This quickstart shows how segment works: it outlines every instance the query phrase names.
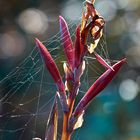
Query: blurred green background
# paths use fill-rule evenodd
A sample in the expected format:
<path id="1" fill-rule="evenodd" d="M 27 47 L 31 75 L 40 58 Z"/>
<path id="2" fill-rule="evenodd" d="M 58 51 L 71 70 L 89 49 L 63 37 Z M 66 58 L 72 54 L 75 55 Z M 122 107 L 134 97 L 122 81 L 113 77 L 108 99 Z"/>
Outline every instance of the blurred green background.
<path id="1" fill-rule="evenodd" d="M 22 68 L 24 68 L 24 75 L 30 68 L 32 76 L 38 69 L 38 67 L 32 67 L 32 62 L 36 62 L 35 60 L 30 62 L 29 58 L 33 58 L 34 54 L 30 54 L 35 45 L 34 40 L 35 36 L 41 40 L 45 40 L 46 46 L 48 42 L 55 41 L 61 45 L 58 32 L 59 30 L 58 16 L 60 15 L 64 16 L 67 20 L 71 29 L 73 36 L 76 23 L 80 21 L 80 17 L 84 1 L 78 0 L 21 0 L 0 0 L 0 81 L 0 98 L 3 99 L 7 93 L 8 98 L 0 101 L 0 140 L 29 140 L 36 137 L 44 138 L 46 123 L 49 110 L 52 104 L 51 95 L 54 95 L 55 91 L 53 84 L 48 85 L 44 83 L 40 84 L 36 83 L 30 87 L 30 76 L 28 75 L 23 78 Z M 84 123 L 82 127 L 76 131 L 72 139 L 75 140 L 140 140 L 140 94 L 139 96 L 140 88 L 140 0 L 96 0 L 95 7 L 106 20 L 105 32 L 105 36 L 104 40 L 107 44 L 110 59 L 117 60 L 126 57 L 127 59 L 127 63 L 115 79 L 94 101 L 89 107 L 84 118 Z M 17 91 L 17 87 L 29 77 L 29 81 Z M 17 67 L 22 60 L 27 60 L 26 67 L 22 65 Z M 54 51 L 54 56 L 58 57 L 62 53 L 59 51 Z M 36 105 L 39 99 L 39 109 L 41 108 L 41 111 L 36 111 Z M 41 81 L 41 75 L 34 78 L 34 81 Z M 13 76 L 7 74 L 13 69 L 15 69 Z M 46 75 L 44 79 L 51 80 L 46 70 Z M 52 43 L 50 46 L 50 50 L 57 45 Z M 82 91 L 86 91 L 87 90 L 83 83 Z M 53 93 L 46 96 L 46 90 Z M 37 96 L 37 100 L 32 101 L 33 96 Z M 35 113 L 40 113 L 38 117 L 34 117 Z M 53 36 L 55 37 L 50 40 L 46 40 Z M 58 65 L 62 66 L 62 63 L 57 62 Z M 15 95 L 9 98 L 12 93 Z M 38 65 L 42 65 L 41 60 Z M 40 88 L 44 89 L 39 92 Z M 63 60 L 62 56 L 59 60 Z M 45 103 L 45 106 L 42 110 L 42 108 Z M 23 80 L 19 81 L 21 77 Z"/>

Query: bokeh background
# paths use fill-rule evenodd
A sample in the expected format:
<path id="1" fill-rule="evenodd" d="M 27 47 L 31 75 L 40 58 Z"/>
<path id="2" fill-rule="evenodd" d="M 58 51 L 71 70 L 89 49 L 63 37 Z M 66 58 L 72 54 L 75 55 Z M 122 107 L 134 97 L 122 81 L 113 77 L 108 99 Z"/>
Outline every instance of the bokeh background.
<path id="1" fill-rule="evenodd" d="M 105 33 L 106 43 L 107 43 L 109 55 L 111 59 L 116 60 L 125 57 L 127 58 L 127 63 L 123 68 L 116 78 L 93 102 L 88 109 L 84 118 L 84 124 L 80 130 L 78 129 L 73 139 L 80 140 L 94 140 L 92 139 L 101 140 L 140 140 L 140 68 L 140 0 L 97 0 L 95 5 L 100 14 L 106 19 Z M 85 1 L 79 0 L 30 0 L 0 0 L 0 72 L 0 80 L 3 80 L 9 72 L 17 66 L 23 59 L 27 58 L 34 47 L 34 38 L 36 37 L 42 40 L 48 39 L 56 34 L 59 30 L 58 16 L 62 15 L 69 21 L 75 24 L 80 20 L 80 15 Z M 20 119 L 23 111 L 18 111 L 20 117 L 14 119 L 11 124 L 10 113 L 12 111 L 6 111 L 12 107 L 4 103 L 0 102 L 0 139 L 5 140 L 24 139 L 29 140 L 33 137 L 28 133 L 32 133 L 32 128 L 23 136 L 19 135 L 21 131 L 10 131 L 18 121 L 18 126 L 16 129 L 21 127 L 20 121 L 25 125 L 24 118 Z M 34 136 L 43 138 L 45 129 L 44 125 L 40 132 L 34 132 Z M 0 87 L 4 89 L 0 93 L 1 99 L 9 89 L 1 83 Z M 33 105 L 29 105 L 25 108 L 32 108 Z M 13 99 L 18 100 L 19 96 L 18 96 Z M 4 115 L 6 112 L 9 116 Z M 5 125 L 9 123 L 9 127 Z"/>

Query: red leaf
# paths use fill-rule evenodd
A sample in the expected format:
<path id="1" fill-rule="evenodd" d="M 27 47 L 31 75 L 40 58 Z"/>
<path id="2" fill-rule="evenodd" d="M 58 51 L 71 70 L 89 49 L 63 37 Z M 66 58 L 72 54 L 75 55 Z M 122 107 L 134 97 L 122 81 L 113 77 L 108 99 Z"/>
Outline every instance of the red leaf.
<path id="1" fill-rule="evenodd" d="M 113 71 L 110 69 L 109 69 L 100 76 L 93 84 L 86 93 L 82 99 L 81 99 L 74 112 L 74 116 L 76 116 L 76 117 L 80 115 L 84 109 L 85 109 L 95 96 L 99 94 L 109 83 L 117 73 L 125 62 L 126 60 L 127 59 L 123 59 L 121 60 L 117 63 L 112 66 L 112 68 L 115 70 Z"/>
<path id="2" fill-rule="evenodd" d="M 81 41 L 81 34 L 80 29 L 80 25 L 79 25 L 76 30 L 76 34 L 75 45 L 75 66 L 77 69 L 80 64 L 81 64 L 83 56 L 84 56 L 84 52 L 85 50 L 84 51 L 85 48 Z"/>
<path id="3" fill-rule="evenodd" d="M 98 54 L 94 51 L 95 56 L 98 62 L 100 63 L 108 69 L 110 69 L 114 71 L 112 67 L 113 66 L 111 66 Z"/>
<path id="4" fill-rule="evenodd" d="M 54 80 L 59 90 L 59 91 L 63 92 L 65 89 L 65 87 L 60 74 L 58 69 L 52 57 L 46 47 L 37 39 L 36 40 L 36 44 L 40 50 L 40 52 L 42 56 L 44 61 L 47 68 Z"/>
<path id="5" fill-rule="evenodd" d="M 63 17 L 61 16 L 59 16 L 60 29 L 62 41 L 64 49 L 65 55 L 66 55 L 69 66 L 73 69 L 73 67 L 74 65 L 73 66 L 74 60 L 73 62 L 74 56 L 74 50 L 72 41 L 70 35 L 67 24 Z"/>

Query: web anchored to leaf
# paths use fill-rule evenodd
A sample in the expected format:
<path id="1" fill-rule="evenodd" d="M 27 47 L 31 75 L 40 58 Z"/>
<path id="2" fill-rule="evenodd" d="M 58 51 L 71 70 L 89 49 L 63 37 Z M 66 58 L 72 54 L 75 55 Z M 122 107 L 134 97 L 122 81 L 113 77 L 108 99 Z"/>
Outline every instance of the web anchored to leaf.
<path id="1" fill-rule="evenodd" d="M 55 85 L 51 79 L 52 79 L 47 70 L 44 69 L 44 63 L 43 63 L 39 52 L 37 48 L 38 47 L 34 47 L 32 51 L 29 56 L 28 56 L 14 69 L 3 79 L 0 82 L 0 118 L 1 122 L 0 127 L 0 139 L 6 140 L 10 138 L 11 139 L 24 139 L 26 136 L 26 139 L 31 139 L 37 135 L 41 125 L 42 132 L 46 126 L 47 119 L 49 115 L 51 108 L 55 95 L 56 89 Z M 61 47 L 61 43 L 60 32 L 59 32 L 47 41 L 44 41 L 51 54 L 58 65 L 62 65 L 63 61 L 65 61 L 63 53 Z M 75 27 L 75 24 L 69 22 L 69 28 L 70 26 L 72 36 L 74 36 L 73 28 Z M 40 133 L 39 136 L 44 135 Z M 39 123 L 38 127 L 36 123 Z"/>
<path id="2" fill-rule="evenodd" d="M 63 120 L 62 115 L 63 110 L 61 108 L 61 104 L 57 102 L 59 113 L 52 116 L 52 112 L 57 108 L 52 105 L 56 104 L 56 92 L 57 90 L 56 85 L 53 81 L 52 77 L 46 69 L 42 60 L 40 53 L 37 47 L 34 47 L 30 55 L 26 57 L 24 61 L 12 71 L 3 79 L 0 82 L 0 121 L 1 119 L 0 128 L 0 139 L 4 140 L 13 139 L 19 140 L 30 139 L 37 137 L 44 139 L 45 135 L 46 127 L 48 132 L 50 128 L 48 120 L 58 115 L 60 122 L 57 127 L 60 128 L 62 120 Z M 100 65 L 97 59 L 101 59 L 95 54 L 89 54 L 89 53 L 84 56 L 83 60 L 85 61 L 85 67 L 84 74 L 82 75 L 80 83 L 81 83 L 79 91 L 79 97 L 83 97 L 83 96 L 96 79 L 107 69 Z M 47 47 L 59 69 L 61 73 L 63 80 L 65 76 L 64 71 L 62 68 L 64 62 L 66 62 L 65 53 L 62 48 L 64 42 L 63 38 L 68 37 L 64 35 L 62 39 L 62 33 L 58 33 L 50 39 L 42 42 Z M 107 48 L 106 42 L 105 35 L 103 35 L 96 49 L 97 54 L 103 58 L 108 65 L 107 67 L 111 66 L 114 61 L 110 60 Z M 75 31 L 76 25 L 73 23 L 69 23 L 68 25 L 71 33 L 71 38 L 75 37 Z M 59 129 L 58 130 L 57 139 L 61 139 L 61 131 L 63 130 Z M 73 136 L 73 139 L 77 139 L 77 137 Z M 79 100 L 77 97 L 76 101 Z"/>
<path id="3" fill-rule="evenodd" d="M 0 83 L 1 103 L 0 101 L 1 107 L 0 117 L 1 122 L 0 127 L 0 138 L 5 140 L 11 137 L 11 139 L 24 139 L 26 136 L 28 140 L 36 136 L 41 136 L 37 130 L 41 127 L 42 132 L 41 133 L 44 137 L 44 130 L 46 126 L 47 119 L 49 115 L 53 101 L 55 97 L 55 84 L 49 79 L 51 78 L 48 72 L 44 68 L 44 64 L 38 51 L 35 46 L 30 54 L 30 55 L 26 57 L 24 61 L 12 71 L 3 79 L 2 79 Z M 99 69 L 97 65 L 95 65 L 96 61 L 94 56 L 85 56 L 86 65 L 86 69 L 81 82 L 80 94 L 83 95 L 96 78 L 97 79 L 104 69 Z M 60 33 L 59 33 L 53 37 L 49 40 L 44 42 L 49 49 L 55 60 L 57 64 L 62 66 L 63 62 L 66 61 L 64 57 L 64 53 L 62 51 L 62 46 L 60 37 Z M 107 51 L 106 46 L 106 41 L 103 37 L 99 46 L 98 51 L 102 56 L 110 61 Z M 36 127 L 35 121 L 40 124 Z M 68 26 L 71 27 L 76 26 L 73 24 Z M 74 37 L 74 32 L 70 34 Z M 95 72 L 95 75 L 91 74 Z M 62 73 L 63 76 L 63 70 Z"/>

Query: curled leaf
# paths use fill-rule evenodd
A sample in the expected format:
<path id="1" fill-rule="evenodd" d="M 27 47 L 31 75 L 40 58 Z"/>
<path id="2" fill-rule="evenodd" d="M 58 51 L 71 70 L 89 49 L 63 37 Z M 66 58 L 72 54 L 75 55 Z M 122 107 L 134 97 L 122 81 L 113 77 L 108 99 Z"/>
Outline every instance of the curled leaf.
<path id="1" fill-rule="evenodd" d="M 114 77 L 120 69 L 124 63 L 125 63 L 126 59 L 123 59 L 121 60 L 117 63 L 112 66 L 112 68 L 115 70 L 113 71 L 110 69 L 109 69 L 102 74 L 93 84 L 86 93 L 82 99 L 81 99 L 74 112 L 74 116 L 76 117 L 80 115 L 82 112 L 94 98 L 97 95 L 105 88 Z"/>
<path id="2" fill-rule="evenodd" d="M 92 53 L 94 52 L 94 50 L 97 46 L 102 36 L 103 32 L 103 28 L 105 23 L 102 17 L 97 17 L 99 18 L 95 19 L 95 21 L 87 26 L 86 30 L 89 30 L 92 38 L 92 42 L 90 43 L 90 47 L 88 49 L 89 52 Z"/>
<path id="3" fill-rule="evenodd" d="M 102 32 L 105 22 L 103 18 L 99 16 L 95 21 L 95 22 L 91 30 L 91 33 L 95 41 L 96 40 L 98 39 L 101 38 L 102 34 Z"/>
<path id="4" fill-rule="evenodd" d="M 81 36 L 82 40 L 81 38 L 83 44 L 89 47 L 88 48 L 89 53 L 92 53 L 97 46 L 99 42 L 101 37 L 102 37 L 103 28 L 105 23 L 104 19 L 100 16 L 99 15 L 95 8 L 94 7 L 93 3 L 94 5 L 95 0 L 90 1 L 88 0 L 86 2 L 86 9 L 83 13 L 82 15 L 81 30 Z M 88 38 L 92 38 L 92 42 L 91 40 L 89 43 Z"/>

